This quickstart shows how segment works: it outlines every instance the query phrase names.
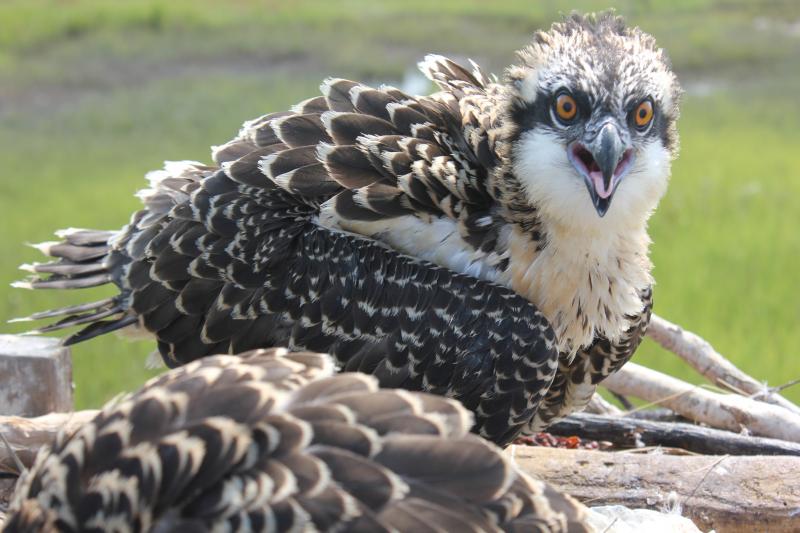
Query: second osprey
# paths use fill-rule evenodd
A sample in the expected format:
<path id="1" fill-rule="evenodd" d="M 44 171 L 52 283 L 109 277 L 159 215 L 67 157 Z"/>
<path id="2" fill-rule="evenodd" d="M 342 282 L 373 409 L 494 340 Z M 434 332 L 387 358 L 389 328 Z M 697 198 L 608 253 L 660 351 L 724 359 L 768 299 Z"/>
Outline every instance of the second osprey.
<path id="1" fill-rule="evenodd" d="M 420 68 L 441 90 L 420 98 L 390 87 L 373 88 L 340 78 L 325 81 L 320 95 L 285 111 L 247 122 L 235 139 L 213 150 L 214 166 L 191 162 L 174 163 L 149 175 L 151 187 L 140 194 L 146 206 L 119 232 L 67 231 L 63 242 L 40 247 L 58 261 L 28 267 L 44 276 L 22 284 L 34 288 L 84 287 L 112 282 L 121 294 L 108 300 L 37 314 L 30 318 L 65 316 L 54 328 L 90 324 L 68 340 L 72 343 L 133 324 L 154 334 L 166 364 L 175 366 L 204 355 L 277 345 L 332 353 L 344 369 L 375 374 L 383 386 L 423 390 L 456 398 L 476 413 L 476 431 L 501 444 L 584 406 L 599 382 L 631 358 L 650 319 L 652 281 L 646 222 L 666 189 L 671 160 L 677 151 L 678 82 L 653 38 L 611 15 L 571 17 L 538 34 L 501 81 L 438 56 L 428 56 Z"/>

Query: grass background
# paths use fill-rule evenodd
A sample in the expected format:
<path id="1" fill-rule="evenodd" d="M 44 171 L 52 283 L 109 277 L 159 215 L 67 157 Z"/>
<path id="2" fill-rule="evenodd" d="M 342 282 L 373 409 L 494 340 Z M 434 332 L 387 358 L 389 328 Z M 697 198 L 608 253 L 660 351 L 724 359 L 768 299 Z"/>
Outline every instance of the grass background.
<path id="1" fill-rule="evenodd" d="M 399 82 L 426 52 L 473 58 L 499 73 L 536 29 L 547 27 L 562 11 L 613 8 L 652 34 L 668 51 L 687 91 L 680 125 L 683 151 L 674 166 L 670 191 L 651 222 L 656 281 L 656 312 L 701 334 L 747 372 L 775 386 L 800 376 L 796 347 L 800 344 L 800 294 L 797 265 L 800 258 L 800 98 L 800 4 L 795 1 L 696 0 L 602 1 L 390 1 L 120 0 L 4 0 L 0 5 L 0 239 L 5 251 L 0 257 L 0 320 L 101 295 L 71 294 L 12 290 L 7 283 L 22 276 L 15 266 L 39 258 L 22 243 L 49 240 L 53 229 L 65 227 L 118 228 L 139 205 L 132 193 L 145 184 L 141 176 L 167 159 L 208 159 L 208 146 L 229 140 L 242 121 L 314 95 L 321 78 L 333 75 L 373 82 Z M 96 406 L 121 391 L 134 388 L 155 371 L 145 369 L 144 360 L 153 347 L 149 342 L 126 342 L 109 336 L 73 348 L 77 408 Z M 637 361 L 685 378 L 697 379 L 678 359 L 647 342 L 636 356 Z M 800 387 L 786 390 L 789 397 L 800 402 Z M 12 323 L 1 328 L 7 334 L 24 327 Z"/>

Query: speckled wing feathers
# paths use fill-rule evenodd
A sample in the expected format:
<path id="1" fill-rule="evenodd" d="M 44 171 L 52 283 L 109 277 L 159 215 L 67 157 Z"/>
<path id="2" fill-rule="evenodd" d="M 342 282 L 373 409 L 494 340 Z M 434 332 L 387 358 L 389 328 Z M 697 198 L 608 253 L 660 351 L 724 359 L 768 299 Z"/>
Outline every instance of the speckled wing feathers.
<path id="1" fill-rule="evenodd" d="M 174 365 L 206 353 L 225 351 L 236 352 L 273 343 L 332 352 L 345 369 L 376 374 L 386 385 L 437 392 L 457 398 L 478 411 L 478 429 L 487 437 L 506 443 L 532 415 L 555 370 L 552 330 L 529 303 L 509 291 L 397 254 L 371 241 L 319 227 L 310 221 L 319 203 L 338 191 L 336 198 L 353 192 L 337 182 L 335 166 L 348 164 L 374 174 L 374 183 L 356 191 L 369 200 L 359 206 L 385 217 L 393 210 L 422 204 L 400 190 L 385 176 L 399 160 L 363 145 L 332 145 L 335 139 L 354 141 L 353 110 L 378 108 L 376 89 L 351 90 L 361 85 L 340 81 L 330 83 L 325 103 L 341 111 L 324 119 L 308 111 L 320 111 L 323 102 L 301 104 L 301 114 L 283 114 L 247 123 L 238 140 L 215 152 L 224 167 L 195 182 L 187 201 L 176 204 L 142 249 L 139 228 L 127 231 L 134 237 L 119 240 L 119 250 L 136 259 L 127 267 L 131 306 L 146 329 L 155 333 L 167 363 Z M 397 135 L 397 130 L 378 139 L 379 128 L 397 128 L 382 117 L 373 117 L 359 123 L 358 130 L 372 128 L 371 146 L 411 149 L 420 162 L 443 150 L 437 145 Z M 474 198 L 481 195 L 468 187 L 445 186 L 437 179 L 443 197 Z M 222 161 L 225 154 L 242 153 L 242 144 L 255 151 L 234 161 Z M 432 211 L 438 204 L 416 192 Z M 382 93 L 384 100 L 400 96 L 395 91 Z M 321 164 L 312 162 L 318 153 L 327 155 Z M 382 164 L 378 171 L 369 159 L 370 155 Z"/>
<path id="2" fill-rule="evenodd" d="M 3 531 L 109 529 L 120 531 L 213 530 L 238 531 L 447 531 L 458 525 L 458 531 L 584 531 L 583 506 L 516 471 L 498 449 L 468 434 L 471 416 L 459 405 L 447 399 L 402 391 L 377 390 L 374 378 L 358 374 L 332 376 L 332 361 L 319 354 L 265 350 L 236 357 L 216 356 L 192 363 L 152 380 L 141 391 L 105 407 L 93 421 L 72 435 L 61 435 L 51 449 L 40 453 L 33 468 L 23 476 Z"/>

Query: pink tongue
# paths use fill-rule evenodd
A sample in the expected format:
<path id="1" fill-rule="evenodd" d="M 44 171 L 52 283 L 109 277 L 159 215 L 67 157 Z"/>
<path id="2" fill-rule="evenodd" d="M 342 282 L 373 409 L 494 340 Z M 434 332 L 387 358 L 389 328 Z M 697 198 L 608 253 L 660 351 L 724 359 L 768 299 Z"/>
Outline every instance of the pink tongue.
<path id="1" fill-rule="evenodd" d="M 609 184 L 608 189 L 605 188 L 605 184 L 602 175 L 601 171 L 590 171 L 589 174 L 594 186 L 596 192 L 601 198 L 606 199 L 611 195 L 613 187 L 613 178 Z"/>

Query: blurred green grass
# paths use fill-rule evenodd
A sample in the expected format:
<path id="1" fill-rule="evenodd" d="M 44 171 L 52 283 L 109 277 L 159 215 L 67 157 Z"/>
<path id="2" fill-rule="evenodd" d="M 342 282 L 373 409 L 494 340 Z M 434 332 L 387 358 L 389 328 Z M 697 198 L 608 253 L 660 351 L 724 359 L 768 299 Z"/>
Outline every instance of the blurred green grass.
<path id="1" fill-rule="evenodd" d="M 509 1 L 381 2 L 154 0 L 7 0 L 0 5 L 0 237 L 7 252 L 0 257 L 0 281 L 20 278 L 15 266 L 39 258 L 21 243 L 49 240 L 53 229 L 68 227 L 119 228 L 138 204 L 132 193 L 145 184 L 141 177 L 167 159 L 208 160 L 208 145 L 226 142 L 242 121 L 313 95 L 321 78 L 330 75 L 395 82 L 428 51 L 472 57 L 499 73 L 535 29 L 546 27 L 561 11 L 606 9 L 606 1 Z M 668 51 L 687 90 L 681 121 L 682 154 L 675 164 L 670 190 L 651 223 L 658 313 L 701 334 L 746 371 L 774 386 L 800 376 L 800 364 L 793 352 L 799 341 L 800 303 L 796 262 L 800 257 L 800 163 L 800 100 L 800 5 L 793 1 L 632 0 L 615 2 L 618 12 L 653 34 Z M 109 336 L 74 347 L 77 407 L 96 406 L 121 391 L 134 388 L 155 371 L 145 369 L 144 360 L 154 346 L 147 341 L 125 342 Z M 92 295 L 11 290 L 4 282 L 0 287 L 0 319 L 84 300 Z M 685 378 L 694 376 L 679 360 L 647 342 L 635 357 L 641 362 Z M 788 389 L 787 396 L 800 401 L 800 389 Z M 7 325 L 3 332 L 22 331 L 20 325 Z"/>

